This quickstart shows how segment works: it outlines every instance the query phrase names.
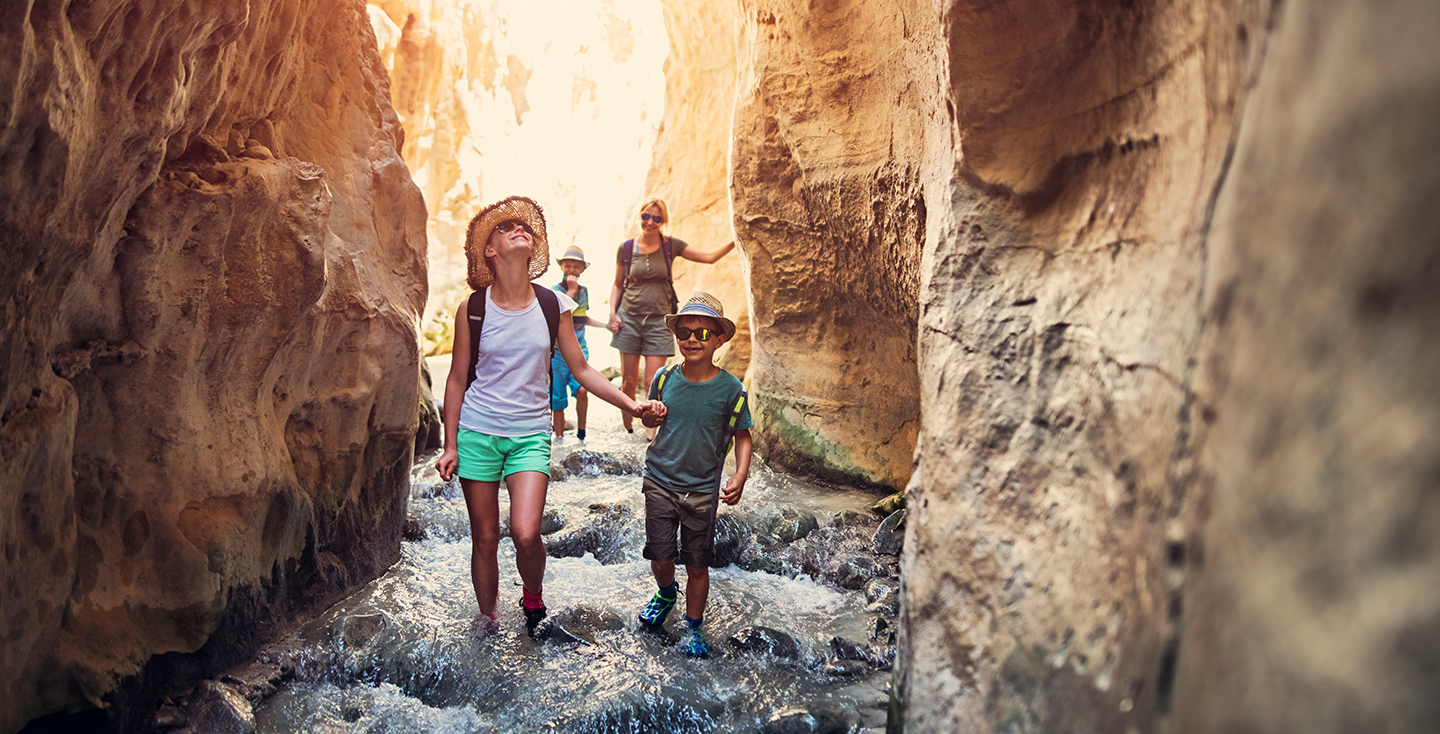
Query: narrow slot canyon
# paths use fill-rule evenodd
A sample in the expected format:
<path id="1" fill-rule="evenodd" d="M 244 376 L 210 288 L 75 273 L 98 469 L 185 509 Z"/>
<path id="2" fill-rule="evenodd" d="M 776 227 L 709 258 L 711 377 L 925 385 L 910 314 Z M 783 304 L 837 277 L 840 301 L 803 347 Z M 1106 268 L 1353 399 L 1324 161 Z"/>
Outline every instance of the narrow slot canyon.
<path id="1" fill-rule="evenodd" d="M 1423 732 L 1440 728 L 1440 215 L 1439 5 L 1425 0 L 1191 0 L 1131 3 L 801 0 L 370 0 L 16 0 L 0 29 L 0 239 L 0 543 L 6 553 L 0 609 L 0 731 L 207 731 L 205 719 L 156 715 L 186 696 L 280 727 L 278 700 L 358 732 L 394 703 L 412 713 L 397 730 L 488 731 L 538 723 L 560 731 L 1261 732 Z M 527 663 L 508 669 L 467 646 L 446 670 L 415 670 L 428 625 L 469 605 L 464 507 L 431 469 L 456 305 L 465 297 L 465 226 L 479 208 L 512 193 L 535 197 L 550 216 L 550 287 L 566 247 L 585 248 L 592 317 L 606 315 L 616 256 L 642 200 L 664 198 L 677 236 L 707 251 L 734 239 L 735 251 L 712 266 L 675 260 L 675 291 L 715 294 L 739 329 L 716 363 L 745 381 L 755 422 L 756 490 L 727 522 L 728 568 L 716 567 L 726 634 L 768 636 L 769 659 L 740 651 L 664 679 L 642 670 L 612 708 L 513 713 L 525 667 L 581 692 L 591 670 L 670 653 L 618 621 L 648 583 L 632 504 L 646 447 L 594 400 L 590 443 L 555 444 L 551 593 L 574 589 L 567 648 L 495 643 Z M 411 676 L 360 707 L 348 693 L 226 684 L 285 639 L 296 650 L 321 649 L 361 687 L 378 664 Z M 742 619 L 791 609 L 790 637 Z M 415 627 L 375 664 L 363 646 Z M 591 362 L 620 364 L 595 328 Z"/>

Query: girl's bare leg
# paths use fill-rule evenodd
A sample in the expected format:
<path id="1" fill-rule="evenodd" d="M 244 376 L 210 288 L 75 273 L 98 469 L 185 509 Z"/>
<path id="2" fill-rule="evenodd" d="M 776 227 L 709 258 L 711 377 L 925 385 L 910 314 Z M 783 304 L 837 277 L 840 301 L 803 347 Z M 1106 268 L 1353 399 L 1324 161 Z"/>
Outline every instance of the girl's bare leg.
<path id="1" fill-rule="evenodd" d="M 510 500 L 510 520 L 511 536 L 516 549 L 516 564 L 525 590 L 534 596 L 541 593 L 546 562 L 546 552 L 540 529 L 548 488 L 549 474 L 535 471 L 516 472 L 506 477 Z"/>
<path id="2" fill-rule="evenodd" d="M 634 397 L 637 384 L 639 380 L 640 362 L 640 355 L 621 352 L 622 379 L 620 390 L 623 394 L 632 398 Z M 622 413 L 622 424 L 627 432 L 633 432 L 633 420 L 631 415 Z"/>
<path id="3" fill-rule="evenodd" d="M 460 479 L 472 531 L 472 547 L 471 570 L 472 581 L 481 615 L 488 617 L 494 616 L 498 591 L 498 564 L 497 555 L 500 535 L 499 522 L 498 493 L 499 482 L 486 482 Z"/>

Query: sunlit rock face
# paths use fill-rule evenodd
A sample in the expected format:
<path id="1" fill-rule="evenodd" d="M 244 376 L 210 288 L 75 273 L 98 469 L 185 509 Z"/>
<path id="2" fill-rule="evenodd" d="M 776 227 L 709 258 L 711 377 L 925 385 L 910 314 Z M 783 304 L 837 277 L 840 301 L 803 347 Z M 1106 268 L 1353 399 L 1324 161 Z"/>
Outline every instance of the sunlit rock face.
<path id="1" fill-rule="evenodd" d="M 943 68 L 939 30 L 919 3 L 811 3 L 759 0 L 740 3 L 731 185 L 735 226 L 746 255 L 751 294 L 752 358 L 750 372 L 760 447 L 770 463 L 840 481 L 900 488 L 909 480 L 919 421 L 916 339 L 921 250 L 928 224 L 921 178 L 929 138 L 945 131 L 943 99 L 932 78 Z"/>
<path id="2" fill-rule="evenodd" d="M 214 3 L 100 2 L 30 2 L 10 8 L 0 41 L 7 123 L 0 135 L 0 230 L 6 255 L 0 263 L 3 345 L 0 366 L 0 529 L 5 553 L 0 661 L 0 731 L 15 731 L 36 715 L 109 703 L 130 704 L 226 665 L 299 613 L 327 603 L 388 565 L 396 555 L 416 422 L 418 367 L 415 324 L 425 299 L 425 208 L 397 152 L 401 138 L 363 4 L 339 0 Z"/>
<path id="3" fill-rule="evenodd" d="M 652 144 L 665 109 L 663 63 L 668 48 L 659 0 L 606 0 L 589 4 L 563 0 L 533 0 L 523 3 L 494 0 L 370 0 L 369 12 L 390 77 L 395 108 L 407 134 L 403 155 L 425 195 L 430 239 L 430 302 L 425 320 L 427 347 L 444 354 L 452 347 L 447 333 L 459 301 L 468 294 L 463 246 L 466 226 L 478 209 L 513 193 L 533 197 L 545 207 L 552 256 L 574 243 L 582 248 L 592 265 L 581 280 L 590 290 L 593 313 L 602 320 L 607 317 L 616 246 L 639 232 L 636 207 L 644 194 Z M 603 331 L 592 329 L 592 357 L 614 357 Z M 562 278 L 555 267 L 539 281 L 552 286 Z"/>
<path id="4" fill-rule="evenodd" d="M 669 53 L 665 62 L 665 114 L 653 148 L 653 161 L 646 182 L 646 192 L 665 200 L 673 219 L 666 231 L 700 250 L 711 250 L 735 239 L 728 185 L 729 152 L 736 83 L 735 4 L 724 2 L 697 2 L 693 0 L 669 0 L 664 4 Z M 682 303 L 697 289 L 720 298 L 727 317 L 737 322 L 737 337 L 715 355 L 718 364 L 743 379 L 750 361 L 750 336 L 743 248 L 738 248 L 716 264 L 706 265 L 678 259 L 673 266 L 677 296 Z"/>

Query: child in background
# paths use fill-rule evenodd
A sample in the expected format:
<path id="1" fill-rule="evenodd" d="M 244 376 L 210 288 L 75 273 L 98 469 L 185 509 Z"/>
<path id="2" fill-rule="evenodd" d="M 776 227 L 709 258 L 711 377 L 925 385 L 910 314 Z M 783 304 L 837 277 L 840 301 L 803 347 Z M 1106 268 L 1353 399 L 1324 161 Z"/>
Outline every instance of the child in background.
<path id="1" fill-rule="evenodd" d="M 736 324 L 724 317 L 722 305 L 711 295 L 697 291 L 677 313 L 665 315 L 665 324 L 677 340 L 683 363 L 658 372 L 650 387 L 649 400 L 663 402 L 663 410 L 640 416 L 646 428 L 660 427 L 648 450 L 642 483 L 646 507 L 646 542 L 642 556 L 649 558 L 658 589 L 638 618 L 652 629 L 662 625 L 677 601 L 676 560 L 686 566 L 686 630 L 681 644 L 686 655 L 705 658 L 711 652 L 701 626 L 709 592 L 709 567 L 713 559 L 716 511 L 720 502 L 733 506 L 741 500 L 751 458 L 751 419 L 742 382 L 713 363 L 714 352 L 734 336 Z M 723 479 L 724 461 L 733 435 L 737 471 L 727 482 Z"/>
<path id="2" fill-rule="evenodd" d="M 585 441 L 588 403 L 588 393 L 575 378 L 561 354 L 557 351 L 552 360 L 552 376 L 550 401 L 553 423 L 553 433 L 558 438 L 562 438 L 565 431 L 564 411 L 568 406 L 567 390 L 574 395 L 576 404 L 576 436 L 580 441 Z M 578 246 L 570 246 L 557 261 L 565 278 L 552 289 L 567 294 L 577 305 L 572 313 L 575 335 L 584 356 L 588 362 L 589 354 L 585 336 L 585 328 L 588 324 L 605 329 L 605 324 L 594 323 L 587 317 L 588 307 L 588 288 L 579 284 L 578 278 L 589 267 L 583 252 Z"/>

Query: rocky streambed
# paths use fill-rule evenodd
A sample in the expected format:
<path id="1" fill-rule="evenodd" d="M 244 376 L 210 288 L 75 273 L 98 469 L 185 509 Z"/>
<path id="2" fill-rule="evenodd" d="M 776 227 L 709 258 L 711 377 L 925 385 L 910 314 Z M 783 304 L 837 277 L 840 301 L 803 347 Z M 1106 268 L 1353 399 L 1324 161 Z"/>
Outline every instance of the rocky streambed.
<path id="1" fill-rule="evenodd" d="M 820 486 L 756 465 L 741 505 L 721 509 L 707 625 L 715 654 L 708 660 L 689 660 L 675 647 L 677 613 L 659 634 L 642 630 L 635 616 L 653 591 L 648 562 L 642 559 L 643 505 L 639 490 L 644 441 L 602 418 L 583 443 L 572 438 L 556 443 L 544 529 L 548 553 L 545 596 L 552 612 L 544 639 L 532 640 L 524 631 L 512 545 L 501 541 L 501 630 L 489 633 L 472 623 L 477 611 L 469 578 L 470 530 L 458 484 L 441 482 L 428 455 L 414 468 L 402 560 L 380 578 L 258 654 L 253 661 L 168 702 L 149 722 L 151 731 L 236 732 L 473 732 L 525 730 L 593 732 L 703 731 L 840 732 L 883 730 L 890 705 L 889 678 L 894 657 L 903 509 L 884 518 L 871 508 L 879 497 L 859 490 Z"/>

